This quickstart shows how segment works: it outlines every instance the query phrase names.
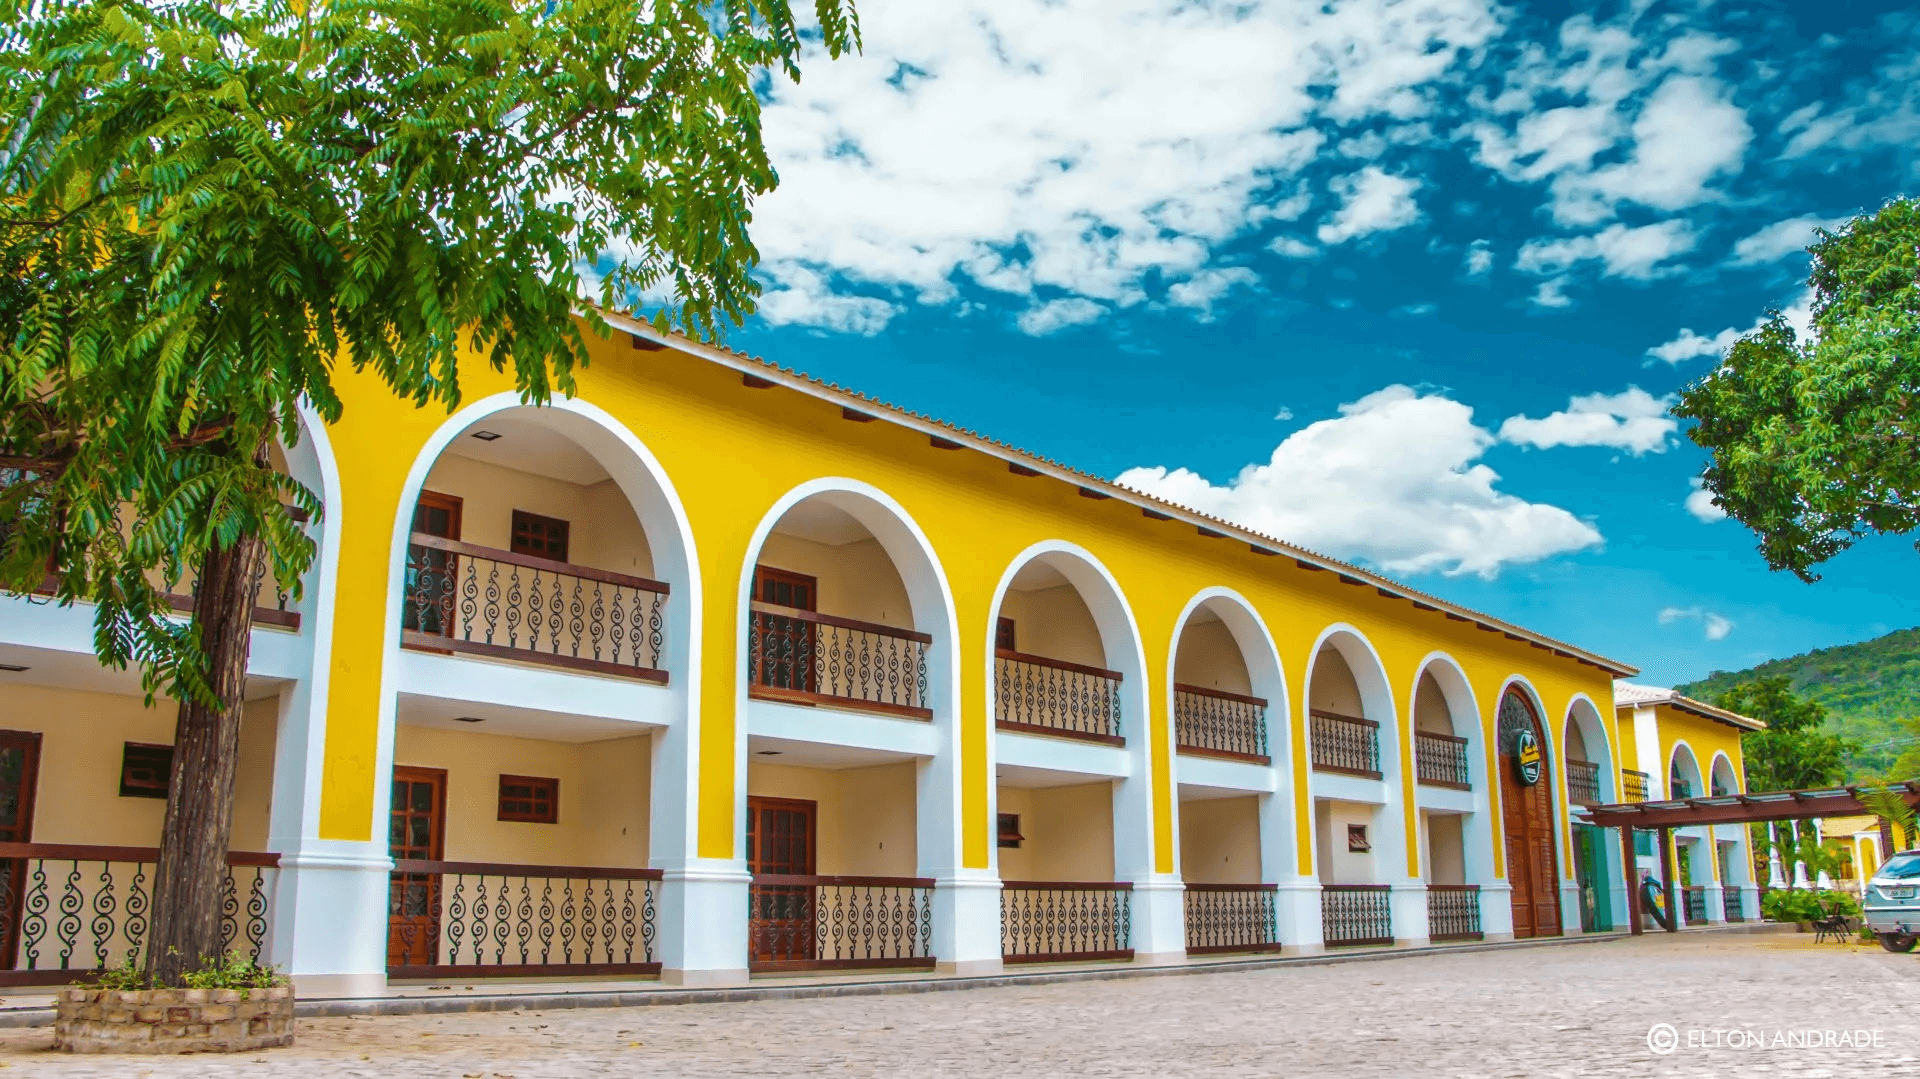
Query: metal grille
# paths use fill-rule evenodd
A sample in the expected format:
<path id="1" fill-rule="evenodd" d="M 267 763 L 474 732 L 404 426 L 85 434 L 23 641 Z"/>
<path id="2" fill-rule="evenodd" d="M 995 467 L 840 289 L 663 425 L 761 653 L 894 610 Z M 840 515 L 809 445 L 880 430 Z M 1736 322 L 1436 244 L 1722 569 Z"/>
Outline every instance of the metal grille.
<path id="1" fill-rule="evenodd" d="M 54 984 L 125 963 L 144 964 L 158 849 L 0 842 L 0 925 L 17 927 L 10 970 L 0 971 L 0 984 Z M 278 871 L 278 854 L 231 853 L 221 901 L 221 949 L 262 962 L 271 919 L 270 901 Z"/>
<path id="2" fill-rule="evenodd" d="M 1191 954 L 1207 954 L 1227 952 L 1273 951 L 1280 948 L 1276 914 L 1277 884 L 1228 885 L 1188 883 L 1184 895 L 1186 950 Z"/>
<path id="3" fill-rule="evenodd" d="M 1372 720 L 1314 709 L 1310 713 L 1312 724 L 1312 755 L 1314 768 L 1362 776 L 1377 779 L 1381 777 L 1378 723 Z"/>
<path id="4" fill-rule="evenodd" d="M 1267 702 L 1263 699 L 1194 686 L 1175 684 L 1175 730 L 1178 747 L 1182 750 L 1193 750 L 1269 760 L 1266 715 Z"/>
<path id="5" fill-rule="evenodd" d="M 1422 783 L 1470 790 L 1470 776 L 1467 752 L 1468 739 L 1439 733 L 1415 731 L 1415 743 L 1417 780 Z"/>
<path id="6" fill-rule="evenodd" d="M 761 971 L 875 967 L 931 967 L 934 962 L 932 943 L 934 883 L 933 879 L 757 874 L 751 886 L 750 926 L 751 968 Z"/>
<path id="7" fill-rule="evenodd" d="M 932 636 L 914 631 L 755 602 L 748 623 L 748 679 L 753 695 L 765 698 L 852 705 L 930 719 L 927 659 Z"/>
<path id="8" fill-rule="evenodd" d="M 1746 919 L 1743 908 L 1743 892 L 1737 885 L 1727 885 L 1723 892 L 1722 898 L 1724 910 L 1724 919 L 1728 922 L 1744 922 Z"/>
<path id="9" fill-rule="evenodd" d="M 1328 946 L 1391 944 L 1393 940 L 1390 904 L 1390 887 L 1386 885 L 1322 885 L 1322 918 L 1324 942 Z"/>
<path id="10" fill-rule="evenodd" d="M 1582 760 L 1568 759 L 1566 763 L 1569 799 L 1578 805 L 1599 805 L 1601 798 L 1599 786 L 1599 766 L 1592 762 Z"/>
<path id="11" fill-rule="evenodd" d="M 1645 772 L 1629 769 L 1622 769 L 1624 800 L 1628 802 L 1638 802 L 1645 801 L 1648 795 L 1649 775 Z"/>
<path id="12" fill-rule="evenodd" d="M 996 656 L 997 682 L 997 724 L 1116 743 L 1121 742 L 1121 677 L 1119 673 L 1000 649 Z"/>
<path id="13" fill-rule="evenodd" d="M 402 618 L 403 643 L 413 648 L 479 654 L 665 682 L 660 664 L 664 648 L 666 583 L 472 545 L 415 532 L 409 547 Z"/>
<path id="14" fill-rule="evenodd" d="M 1688 886 L 1684 891 L 1686 921 L 1690 924 L 1704 924 L 1709 920 L 1706 890 L 1704 886 Z"/>
<path id="15" fill-rule="evenodd" d="M 1434 941 L 1482 940 L 1482 930 L 1479 885 L 1428 885 L 1429 937 Z"/>
<path id="16" fill-rule="evenodd" d="M 1131 882 L 1021 882 L 1002 883 L 1002 954 L 1006 962 L 1028 962 L 1128 958 L 1132 956 L 1130 910 Z"/>
<path id="17" fill-rule="evenodd" d="M 390 886 L 389 975 L 395 977 L 655 973 L 660 969 L 656 949 L 659 870 L 468 863 L 397 859 Z"/>

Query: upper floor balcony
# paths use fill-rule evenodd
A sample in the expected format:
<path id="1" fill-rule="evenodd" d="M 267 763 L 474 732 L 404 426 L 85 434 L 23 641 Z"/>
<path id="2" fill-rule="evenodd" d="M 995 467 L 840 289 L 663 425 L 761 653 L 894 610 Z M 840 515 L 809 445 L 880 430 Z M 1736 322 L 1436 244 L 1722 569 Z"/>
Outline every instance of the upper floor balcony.
<path id="1" fill-rule="evenodd" d="M 998 730 L 1043 735 L 1123 747 L 1123 674 L 1111 668 L 1106 639 L 1081 590 L 1055 562 L 1044 556 L 1025 564 L 1010 583 L 996 616 L 994 697 Z"/>

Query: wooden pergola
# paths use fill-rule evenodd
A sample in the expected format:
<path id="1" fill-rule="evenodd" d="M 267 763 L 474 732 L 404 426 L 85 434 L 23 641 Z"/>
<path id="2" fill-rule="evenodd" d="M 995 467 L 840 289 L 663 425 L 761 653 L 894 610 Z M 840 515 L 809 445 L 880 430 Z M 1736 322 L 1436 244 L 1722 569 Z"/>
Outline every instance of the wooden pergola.
<path id="1" fill-rule="evenodd" d="M 1880 789 L 1851 786 L 1748 794 L 1721 795 L 1677 800 L 1615 803 L 1576 808 L 1574 815 L 1597 827 L 1620 829 L 1632 934 L 1642 934 L 1640 888 L 1632 855 L 1634 830 L 1658 831 L 1664 900 L 1669 911 L 1674 910 L 1672 832 L 1674 828 L 1806 820 L 1874 812 L 1860 800 L 1860 792 Z M 1910 780 L 1884 788 L 1900 795 L 1910 805 L 1920 809 L 1920 780 Z M 1678 931 L 1678 918 L 1671 918 L 1668 932 Z"/>

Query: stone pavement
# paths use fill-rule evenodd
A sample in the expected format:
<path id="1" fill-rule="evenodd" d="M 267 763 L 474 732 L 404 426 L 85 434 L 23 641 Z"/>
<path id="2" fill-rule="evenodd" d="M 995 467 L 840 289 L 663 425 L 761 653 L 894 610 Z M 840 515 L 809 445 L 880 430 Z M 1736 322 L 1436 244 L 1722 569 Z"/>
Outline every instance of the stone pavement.
<path id="1" fill-rule="evenodd" d="M 91 1058 L 53 1054 L 46 1028 L 0 1031 L 0 1076 L 109 1077 L 335 1076 L 536 1079 L 595 1076 L 1223 1075 L 1444 1076 L 1728 1076 L 1839 1077 L 1920 1075 L 1920 958 L 1778 934 L 1656 936 L 1563 947 L 1412 956 L 1365 963 L 915 994 L 618 1009 L 301 1020 L 295 1048 L 233 1057 Z M 1649 1050 L 1649 1028 L 1669 1023 L 1678 1046 L 1662 1056 Z M 1806 1048 L 1805 1039 L 1825 1039 L 1878 1044 Z"/>

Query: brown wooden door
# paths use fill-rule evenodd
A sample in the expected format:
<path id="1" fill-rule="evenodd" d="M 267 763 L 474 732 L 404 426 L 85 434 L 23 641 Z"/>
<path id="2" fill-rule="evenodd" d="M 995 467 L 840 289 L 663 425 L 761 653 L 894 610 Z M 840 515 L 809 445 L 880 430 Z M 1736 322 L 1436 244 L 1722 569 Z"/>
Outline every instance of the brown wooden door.
<path id="1" fill-rule="evenodd" d="M 0 731 L 0 842 L 31 842 L 33 816 L 41 735 L 36 732 Z M 23 909 L 22 896 L 26 880 L 26 861 L 22 859 L 0 860 L 0 969 L 10 969 L 15 965 Z"/>
<path id="2" fill-rule="evenodd" d="M 772 688 L 814 692 L 817 684 L 815 673 L 815 623 L 764 612 L 756 612 L 752 648 L 751 679 L 754 683 Z M 758 602 L 807 611 L 817 611 L 818 585 L 815 577 L 766 566 L 755 566 L 754 597 Z"/>
<path id="3" fill-rule="evenodd" d="M 404 627 L 418 632 L 452 637 L 456 621 L 456 595 L 458 587 L 458 556 L 446 551 L 415 548 L 410 554 L 405 584 Z M 423 490 L 417 502 L 411 531 L 456 541 L 461 538 L 463 500 L 454 496 Z"/>
<path id="4" fill-rule="evenodd" d="M 1530 703 L 1519 693 L 1510 691 L 1502 700 L 1499 714 L 1500 784 L 1506 858 L 1516 939 L 1562 934 L 1552 807 L 1551 770 L 1545 758 L 1545 741 Z M 1529 785 L 1521 780 L 1516 754 L 1522 731 L 1529 732 L 1538 753 L 1538 781 Z"/>
<path id="5" fill-rule="evenodd" d="M 817 803 L 805 800 L 748 797 L 746 840 L 750 872 L 756 875 L 814 875 Z M 754 884 L 750 936 L 751 960 L 756 963 L 809 961 L 815 958 L 814 888 L 810 885 Z"/>
<path id="6" fill-rule="evenodd" d="M 440 861 L 443 855 L 446 771 L 437 769 L 395 767 L 390 814 L 390 855 L 396 859 Z M 390 886 L 389 967 L 435 965 L 438 960 L 440 893 L 438 875 L 395 872 Z"/>

